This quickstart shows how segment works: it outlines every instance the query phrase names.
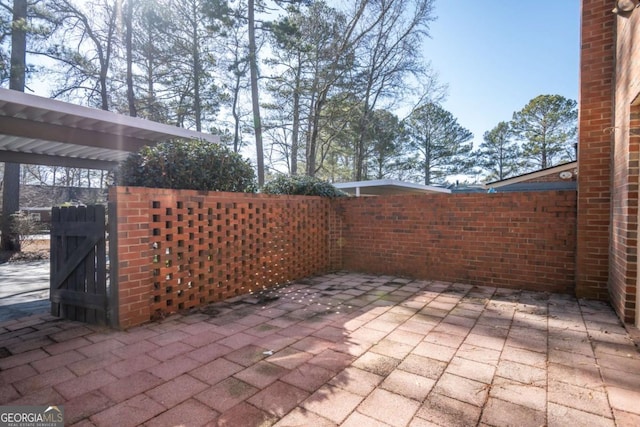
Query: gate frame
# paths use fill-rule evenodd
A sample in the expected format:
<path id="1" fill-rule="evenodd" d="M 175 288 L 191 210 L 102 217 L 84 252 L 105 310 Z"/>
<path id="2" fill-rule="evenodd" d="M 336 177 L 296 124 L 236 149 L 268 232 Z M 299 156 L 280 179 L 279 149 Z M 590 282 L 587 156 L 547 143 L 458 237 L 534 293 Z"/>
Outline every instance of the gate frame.
<path id="1" fill-rule="evenodd" d="M 108 277 L 107 297 L 109 302 L 107 308 L 108 326 L 116 329 L 120 329 L 119 309 L 120 302 L 119 295 L 119 271 L 118 267 L 119 263 L 118 252 L 118 229 L 117 206 L 117 201 L 108 200 L 106 209 L 107 219 L 105 230 L 108 234 L 107 239 L 108 249 L 109 267 L 107 271 Z"/>
<path id="2" fill-rule="evenodd" d="M 57 316 L 87 323 L 113 327 L 118 325 L 117 310 L 113 312 L 113 307 L 117 307 L 117 299 L 114 299 L 114 294 L 107 263 L 107 245 L 108 238 L 106 221 L 108 217 L 107 208 L 103 205 L 94 205 L 87 207 L 65 207 L 52 209 L 50 280 L 50 290 L 51 314 Z M 55 216 L 59 219 L 70 212 L 64 213 L 66 209 L 73 209 L 77 212 L 81 209 L 87 209 L 85 214 L 89 212 L 87 208 L 91 208 L 95 214 L 94 220 L 77 221 L 84 224 L 94 223 L 98 235 L 86 235 L 84 240 L 80 241 L 71 254 L 59 253 L 57 249 L 59 238 L 76 237 L 83 237 L 82 233 L 75 234 L 73 225 L 65 227 L 60 234 L 56 228 L 61 226 L 55 224 L 65 223 L 65 221 L 52 221 Z M 96 269 L 91 271 L 96 275 L 94 286 L 100 287 L 104 286 L 104 293 L 92 293 L 62 287 L 78 267 L 87 262 L 87 256 L 94 256 L 98 261 L 93 263 Z M 89 320 L 86 315 L 75 316 L 61 313 L 63 305 L 80 308 L 102 311 L 104 315 L 97 316 L 89 315 L 94 318 Z M 63 263 L 58 270 L 60 257 L 64 258 Z M 78 255 L 75 259 L 71 258 L 67 259 L 67 255 Z M 88 279 L 82 278 L 82 284 L 86 284 Z M 68 221 L 67 224 L 73 224 L 73 221 Z M 59 210 L 56 215 L 55 210 Z"/>

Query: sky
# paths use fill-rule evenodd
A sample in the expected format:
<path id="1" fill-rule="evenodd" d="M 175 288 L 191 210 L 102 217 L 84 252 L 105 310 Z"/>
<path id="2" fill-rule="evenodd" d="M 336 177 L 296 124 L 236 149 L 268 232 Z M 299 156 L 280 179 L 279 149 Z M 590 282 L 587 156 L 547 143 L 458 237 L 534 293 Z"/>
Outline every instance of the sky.
<path id="1" fill-rule="evenodd" d="M 458 119 L 459 124 L 473 132 L 474 150 L 482 143 L 483 134 L 493 128 L 501 121 L 509 121 L 515 111 L 522 109 L 531 99 L 543 94 L 558 94 L 577 101 L 579 77 L 580 25 L 580 0 L 538 0 L 530 1 L 496 0 L 468 1 L 435 0 L 435 14 L 437 18 L 430 26 L 430 38 L 422 43 L 423 56 L 439 75 L 439 82 L 448 85 L 447 97 L 442 105 Z M 30 86 L 40 94 L 47 94 L 35 81 Z M 451 179 L 474 180 L 480 177 L 455 176 Z M 255 159 L 255 150 L 247 148 L 249 158 Z"/>
<path id="2" fill-rule="evenodd" d="M 439 73 L 440 82 L 448 85 L 448 96 L 442 106 L 456 116 L 460 125 L 474 132 L 474 148 L 479 148 L 484 132 L 489 131 L 501 121 L 509 121 L 515 111 L 522 109 L 531 99 L 543 94 L 558 94 L 577 101 L 578 93 L 580 37 L 580 0 L 543 0 L 527 1 L 499 0 L 465 1 L 437 0 L 435 4 L 437 20 L 431 24 L 431 39 L 424 41 L 424 56 L 431 61 L 431 67 Z"/>

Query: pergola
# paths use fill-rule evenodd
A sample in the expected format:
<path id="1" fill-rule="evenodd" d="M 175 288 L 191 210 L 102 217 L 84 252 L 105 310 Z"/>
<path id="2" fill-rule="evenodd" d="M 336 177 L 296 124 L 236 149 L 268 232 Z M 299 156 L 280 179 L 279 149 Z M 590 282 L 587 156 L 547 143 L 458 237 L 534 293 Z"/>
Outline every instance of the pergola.
<path id="1" fill-rule="evenodd" d="M 95 169 L 112 169 L 132 152 L 136 152 L 142 147 L 177 138 L 205 140 L 214 143 L 220 142 L 218 136 L 203 133 L 101 110 L 77 105 L 5 89 L 0 89 L 0 162 L 22 163 Z"/>

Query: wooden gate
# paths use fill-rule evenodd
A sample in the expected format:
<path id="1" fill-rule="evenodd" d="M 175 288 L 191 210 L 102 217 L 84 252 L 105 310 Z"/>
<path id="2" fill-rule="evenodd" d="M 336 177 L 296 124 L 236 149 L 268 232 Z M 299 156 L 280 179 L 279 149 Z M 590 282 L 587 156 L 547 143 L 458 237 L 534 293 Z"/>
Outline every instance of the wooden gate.
<path id="1" fill-rule="evenodd" d="M 107 282 L 107 261 L 105 231 L 105 206 L 97 206 L 53 208 L 51 224 L 51 271 L 50 284 L 51 314 L 68 319 L 100 325 L 111 325 L 115 319 L 109 319 L 109 296 Z"/>

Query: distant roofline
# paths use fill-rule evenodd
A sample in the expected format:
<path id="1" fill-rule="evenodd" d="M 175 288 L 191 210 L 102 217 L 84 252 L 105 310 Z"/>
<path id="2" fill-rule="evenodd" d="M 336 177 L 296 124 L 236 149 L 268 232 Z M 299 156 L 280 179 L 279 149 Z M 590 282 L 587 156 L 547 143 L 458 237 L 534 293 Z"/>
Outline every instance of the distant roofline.
<path id="1" fill-rule="evenodd" d="M 546 168 L 509 178 L 501 180 L 486 183 L 485 185 L 488 187 L 498 188 L 503 186 L 512 184 L 548 175 L 552 173 L 561 172 L 567 170 L 573 169 L 577 167 L 578 163 L 577 161 L 574 161 Z"/>
<path id="2" fill-rule="evenodd" d="M 438 193 L 451 194 L 450 190 L 445 188 L 421 184 L 407 182 L 391 179 L 382 179 L 380 180 L 356 181 L 351 182 L 337 183 L 332 184 L 337 188 L 346 191 L 350 190 L 356 193 L 357 196 L 360 192 L 360 189 L 378 189 L 381 191 L 391 191 L 396 190 L 400 192 L 415 193 Z M 371 192 L 370 192 L 367 194 L 376 194 Z"/>

